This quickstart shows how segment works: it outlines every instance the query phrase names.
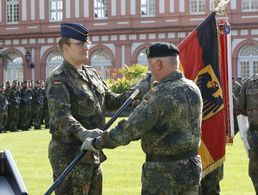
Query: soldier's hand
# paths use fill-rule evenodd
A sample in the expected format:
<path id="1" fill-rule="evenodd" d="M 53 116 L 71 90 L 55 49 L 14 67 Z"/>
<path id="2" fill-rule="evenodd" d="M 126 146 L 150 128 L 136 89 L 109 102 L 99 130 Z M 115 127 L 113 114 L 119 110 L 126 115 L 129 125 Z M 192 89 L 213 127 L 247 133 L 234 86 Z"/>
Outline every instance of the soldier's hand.
<path id="1" fill-rule="evenodd" d="M 92 143 L 94 139 L 94 138 L 89 137 L 87 138 L 86 138 L 81 146 L 81 151 L 87 150 L 88 151 L 97 152 L 99 151 L 95 148 L 94 147 L 92 144 Z"/>
<path id="2" fill-rule="evenodd" d="M 79 138 L 82 142 L 87 138 L 94 138 L 98 137 L 102 135 L 103 131 L 97 128 L 96 129 L 88 130 L 85 129 L 85 130 L 78 132 L 78 136 Z"/>
<path id="3" fill-rule="evenodd" d="M 148 92 L 151 86 L 151 74 L 148 73 L 146 77 L 139 82 L 135 87 L 132 88 L 135 89 L 139 89 L 140 92 L 138 96 L 141 98 Z"/>

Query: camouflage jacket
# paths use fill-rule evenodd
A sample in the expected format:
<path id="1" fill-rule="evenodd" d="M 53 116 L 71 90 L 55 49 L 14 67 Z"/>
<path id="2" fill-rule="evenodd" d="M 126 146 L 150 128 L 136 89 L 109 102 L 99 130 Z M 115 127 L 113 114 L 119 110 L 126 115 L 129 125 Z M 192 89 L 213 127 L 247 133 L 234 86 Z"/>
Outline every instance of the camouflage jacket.
<path id="1" fill-rule="evenodd" d="M 258 82 L 258 74 L 256 74 L 256 75 L 245 81 L 241 89 L 238 107 L 238 114 L 242 114 L 248 116 L 249 122 L 255 124 L 253 125 L 258 125 Z"/>
<path id="2" fill-rule="evenodd" d="M 28 89 L 27 88 L 23 88 L 20 90 L 21 94 L 21 104 L 20 102 L 21 106 L 32 104 L 31 103 L 32 99 L 32 95 Z"/>
<path id="3" fill-rule="evenodd" d="M 52 136 L 56 137 L 60 140 L 75 142 L 79 145 L 81 144 L 77 135 L 80 130 L 99 128 L 102 129 L 105 123 L 105 109 L 116 109 L 130 96 L 130 92 L 119 95 L 111 92 L 95 70 L 91 66 L 83 65 L 84 74 L 79 72 L 70 64 L 65 60 L 64 63 L 55 69 L 47 80 L 46 85 L 46 93 L 50 116 L 50 132 Z"/>
<path id="4" fill-rule="evenodd" d="M 182 73 L 178 71 L 170 74 L 159 82 L 154 84 L 150 91 L 143 97 L 143 100 L 140 104 L 129 117 L 128 120 L 123 120 L 114 128 L 109 131 L 104 133 L 100 139 L 98 138 L 95 143 L 99 143 L 105 148 L 113 148 L 120 145 L 125 145 L 134 140 L 141 139 L 142 149 L 146 154 L 165 155 L 175 155 L 197 149 L 200 143 L 201 137 L 202 104 L 202 100 L 200 90 L 194 82 L 184 78 Z"/>
<path id="5" fill-rule="evenodd" d="M 32 104 L 38 105 L 42 105 L 43 107 L 44 95 L 42 89 L 40 88 L 34 87 L 36 88 L 32 89 Z"/>
<path id="6" fill-rule="evenodd" d="M 7 99 L 4 94 L 5 93 L 0 93 L 0 108 L 1 112 L 5 111 L 3 112 L 7 111 L 8 107 L 8 103 Z"/>
<path id="7" fill-rule="evenodd" d="M 20 95 L 20 90 L 16 88 L 12 87 L 9 92 L 8 99 L 9 104 L 20 105 L 21 98 Z"/>

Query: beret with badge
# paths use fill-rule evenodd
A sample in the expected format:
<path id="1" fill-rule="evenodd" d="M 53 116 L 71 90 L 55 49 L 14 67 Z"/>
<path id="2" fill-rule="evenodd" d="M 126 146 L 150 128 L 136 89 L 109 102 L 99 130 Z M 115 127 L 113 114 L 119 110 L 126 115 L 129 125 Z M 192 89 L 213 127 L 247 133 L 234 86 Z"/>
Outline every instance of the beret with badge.
<path id="1" fill-rule="evenodd" d="M 152 58 L 163 57 L 174 56 L 178 56 L 179 54 L 179 50 L 174 44 L 170 43 L 163 42 L 159 42 L 150 46 L 146 51 L 147 58 Z"/>
<path id="2" fill-rule="evenodd" d="M 61 26 L 61 36 L 67 38 L 71 38 L 84 42 L 88 40 L 88 29 L 82 25 L 78 23 L 62 23 Z"/>

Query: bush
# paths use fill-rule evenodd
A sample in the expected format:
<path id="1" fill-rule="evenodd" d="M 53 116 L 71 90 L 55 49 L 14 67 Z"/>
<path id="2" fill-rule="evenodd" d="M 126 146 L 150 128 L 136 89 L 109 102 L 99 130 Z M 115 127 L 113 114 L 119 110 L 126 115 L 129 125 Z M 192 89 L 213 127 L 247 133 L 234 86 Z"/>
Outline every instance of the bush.
<path id="1" fill-rule="evenodd" d="M 148 71 L 148 67 L 143 65 L 137 64 L 133 64 L 135 65 L 129 66 L 125 65 L 124 68 L 118 70 L 118 73 L 122 75 L 122 78 L 115 78 L 106 80 L 106 82 L 112 92 L 117 93 L 121 93 L 128 90 L 137 83 L 144 77 L 146 72 Z"/>

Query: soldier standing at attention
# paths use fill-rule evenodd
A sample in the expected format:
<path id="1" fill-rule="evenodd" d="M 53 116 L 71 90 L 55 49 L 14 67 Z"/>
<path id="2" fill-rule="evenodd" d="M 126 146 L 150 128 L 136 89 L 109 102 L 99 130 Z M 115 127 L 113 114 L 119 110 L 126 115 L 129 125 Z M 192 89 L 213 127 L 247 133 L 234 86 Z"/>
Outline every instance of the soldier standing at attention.
<path id="1" fill-rule="evenodd" d="M 37 80 L 35 86 L 32 91 L 32 109 L 33 117 L 34 129 L 41 129 L 41 121 L 43 110 L 43 104 L 44 98 L 43 91 L 41 87 L 41 81 L 39 80 Z"/>
<path id="2" fill-rule="evenodd" d="M 17 127 L 19 119 L 20 101 L 20 90 L 18 89 L 17 80 L 15 80 L 12 82 L 12 86 L 9 93 L 8 100 L 9 103 L 8 108 L 8 128 L 7 130 L 13 131 L 17 131 Z"/>
<path id="3" fill-rule="evenodd" d="M 238 114 L 240 114 L 244 115 L 248 117 L 249 124 L 249 128 L 247 132 L 247 140 L 250 147 L 249 154 L 249 176 L 250 176 L 257 195 L 258 195 L 258 74 L 257 74 L 252 77 L 246 80 L 243 84 L 241 89 L 240 96 L 238 104 Z"/>
<path id="4" fill-rule="evenodd" d="M 152 87 L 127 120 L 123 120 L 115 127 L 108 131 L 103 132 L 102 137 L 92 138 L 86 138 L 81 147 L 81 150 L 99 151 L 105 148 L 114 148 L 121 145 L 127 145 L 131 141 L 141 139 L 141 146 L 146 155 L 146 160 L 142 169 L 142 195 L 161 194 L 173 194 L 198 195 L 201 176 L 201 159 L 197 152 L 201 139 L 202 101 L 200 90 L 194 82 L 185 78 L 179 70 L 179 51 L 177 47 L 170 43 L 157 43 L 150 46 L 147 52 L 147 56 L 150 70 L 155 81 Z"/>
<path id="5" fill-rule="evenodd" d="M 29 91 L 28 87 L 28 83 L 27 81 L 23 81 L 22 83 L 21 94 L 20 111 L 20 121 L 21 129 L 24 130 L 28 130 L 30 126 L 29 127 L 30 110 L 32 97 Z"/>
<path id="6" fill-rule="evenodd" d="M 101 128 L 103 128 L 105 123 L 105 109 L 117 109 L 130 96 L 131 92 L 126 92 L 119 95 L 111 92 L 95 70 L 90 65 L 84 65 L 88 59 L 89 46 L 88 31 L 85 27 L 77 23 L 61 23 L 61 38 L 59 42 L 59 47 L 65 61 L 53 71 L 46 81 L 46 95 L 48 100 L 48 104 L 50 116 L 50 133 L 53 135 L 49 145 L 49 159 L 52 167 L 54 180 L 56 180 L 64 170 L 80 152 L 80 147 L 85 138 L 90 137 L 96 137 L 102 134 Z M 67 176 L 62 183 L 54 192 L 58 195 L 62 195 L 66 194 L 73 195 L 84 195 L 91 194 L 98 195 L 102 194 L 102 173 L 99 155 L 101 153 L 97 152 L 88 152 L 75 167 L 73 171 Z M 149 83 L 146 81 L 138 86 L 143 95 L 149 88 Z M 95 130 L 93 128 L 100 128 Z"/>
<path id="7" fill-rule="evenodd" d="M 5 127 L 7 120 L 8 104 L 8 102 L 6 96 L 4 94 L 4 84 L 2 83 L 0 83 L 0 133 L 1 133 L 5 131 Z"/>

